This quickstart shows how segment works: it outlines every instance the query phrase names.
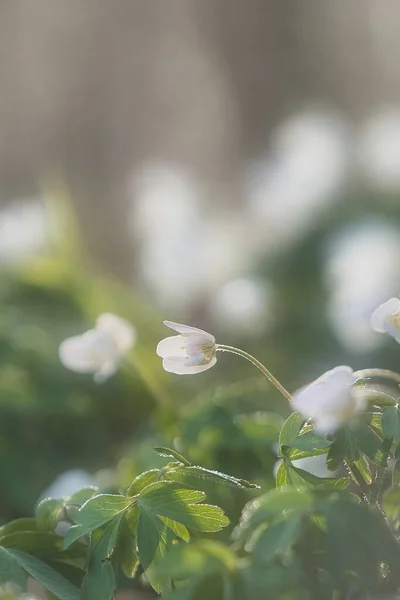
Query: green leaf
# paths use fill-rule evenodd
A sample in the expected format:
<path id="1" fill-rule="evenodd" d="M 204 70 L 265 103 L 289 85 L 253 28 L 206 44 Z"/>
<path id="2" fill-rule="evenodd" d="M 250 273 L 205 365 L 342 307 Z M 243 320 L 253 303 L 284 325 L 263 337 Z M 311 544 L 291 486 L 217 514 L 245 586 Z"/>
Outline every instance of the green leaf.
<path id="1" fill-rule="evenodd" d="M 354 462 L 360 458 L 360 451 L 356 443 L 355 437 L 353 437 L 352 433 L 345 428 L 342 428 L 336 432 L 334 441 L 329 449 L 327 457 L 327 465 L 329 470 L 336 471 L 341 466 L 344 461 Z"/>
<path id="2" fill-rule="evenodd" d="M 159 516 L 160 520 L 168 526 L 178 538 L 182 539 L 186 542 L 190 542 L 190 536 L 189 532 L 185 526 L 181 524 L 166 517 Z"/>
<path id="3" fill-rule="evenodd" d="M 383 457 L 381 449 L 381 441 L 374 431 L 365 423 L 361 420 L 356 429 L 347 431 L 347 438 L 352 437 L 358 449 L 374 462 L 376 464 L 380 465 Z M 355 460 L 359 460 L 359 456 L 355 459 Z"/>
<path id="4" fill-rule="evenodd" d="M 25 572 L 21 567 L 16 559 L 9 551 L 4 548 L 0 547 L 0 585 L 8 583 L 13 583 L 21 589 L 21 591 L 24 591 L 26 587 L 26 576 Z"/>
<path id="5" fill-rule="evenodd" d="M 288 466 L 287 469 L 288 479 L 289 483 L 298 489 L 301 489 L 305 487 L 313 487 L 315 486 L 319 487 L 343 489 L 348 486 L 350 480 L 346 477 L 340 478 L 320 478 L 308 472 L 296 467 Z"/>
<path id="6" fill-rule="evenodd" d="M 168 458 L 172 458 L 177 461 L 187 466 L 191 466 L 191 463 L 184 457 L 181 454 L 174 450 L 169 448 L 163 447 L 155 447 L 154 449 L 156 453 L 160 456 Z"/>
<path id="7" fill-rule="evenodd" d="M 76 525 L 71 527 L 65 536 L 63 545 L 64 549 L 68 548 L 73 542 L 108 522 L 118 515 L 122 515 L 133 503 L 132 498 L 120 495 L 102 494 L 89 499 L 78 511 L 76 515 Z"/>
<path id="8" fill-rule="evenodd" d="M 76 492 L 66 500 L 65 504 L 72 506 L 82 506 L 86 502 L 93 497 L 98 494 L 98 488 L 94 486 L 90 486 L 81 489 Z"/>
<path id="9" fill-rule="evenodd" d="M 82 505 L 77 514 L 76 523 L 92 529 L 99 527 L 115 517 L 119 514 L 124 512 L 128 507 L 132 505 L 132 498 L 120 495 L 105 494 L 101 494 L 90 499 Z"/>
<path id="10" fill-rule="evenodd" d="M 370 467 L 368 462 L 364 455 L 361 455 L 359 459 L 354 463 L 360 472 L 363 477 L 363 478 L 368 485 L 372 483 L 372 475 Z M 358 482 L 355 479 L 356 483 Z"/>
<path id="11" fill-rule="evenodd" d="M 277 488 L 282 487 L 289 485 L 289 481 L 287 471 L 287 467 L 286 462 L 287 461 L 283 460 L 280 465 L 277 472 L 276 479 L 276 484 Z"/>
<path id="12" fill-rule="evenodd" d="M 268 562 L 274 559 L 275 555 L 278 551 L 286 551 L 297 539 L 300 533 L 301 521 L 301 515 L 296 513 L 292 513 L 278 522 L 273 523 L 263 530 L 259 536 L 256 536 L 256 540 L 251 542 L 246 546 L 246 550 L 255 554 L 259 560 Z"/>
<path id="13" fill-rule="evenodd" d="M 313 452 L 317 450 L 326 450 L 331 446 L 332 442 L 322 437 L 318 436 L 311 430 L 301 435 L 296 438 L 289 444 L 292 448 L 305 451 Z"/>
<path id="14" fill-rule="evenodd" d="M 159 469 L 152 469 L 141 474 L 137 476 L 127 490 L 126 495 L 130 497 L 134 496 L 138 494 L 148 485 L 155 482 L 159 473 Z"/>
<path id="15" fill-rule="evenodd" d="M 389 489 L 384 493 L 382 501 L 384 511 L 389 520 L 396 521 L 400 518 L 400 487 L 394 487 Z"/>
<path id="16" fill-rule="evenodd" d="M 16 559 L 18 563 L 26 572 L 43 586 L 55 595 L 60 600 L 81 600 L 81 596 L 80 591 L 67 580 L 46 564 L 37 558 L 15 549 L 6 551 Z"/>
<path id="17" fill-rule="evenodd" d="M 398 405 L 394 406 L 391 406 L 385 409 L 382 414 L 382 429 L 383 433 L 386 438 L 394 438 L 395 442 L 400 442 L 400 411 Z"/>
<path id="18" fill-rule="evenodd" d="M 113 568 L 109 558 L 114 548 L 115 543 L 122 516 L 122 513 L 111 520 L 102 530 L 93 535 L 90 546 L 88 569 L 82 585 L 82 594 L 83 600 L 113 600 L 115 584 Z"/>
<path id="19" fill-rule="evenodd" d="M 235 531 L 235 537 L 241 536 L 248 531 L 255 528 L 273 517 L 280 516 L 282 512 L 292 510 L 298 514 L 308 510 L 312 507 L 313 500 L 312 496 L 305 489 L 299 490 L 289 487 L 284 489 L 280 488 L 272 490 L 250 502 L 244 507 L 240 521 L 239 526 Z"/>
<path id="20" fill-rule="evenodd" d="M 400 459 L 398 459 L 395 463 L 393 468 L 392 477 L 392 485 L 395 486 L 399 486 L 400 484 Z"/>
<path id="21" fill-rule="evenodd" d="M 298 412 L 293 412 L 288 418 L 283 425 L 279 437 L 279 446 L 291 446 L 292 444 L 299 434 L 304 420 Z"/>
<path id="22" fill-rule="evenodd" d="M 241 489 L 259 489 L 260 486 L 251 483 L 243 479 L 238 479 L 230 475 L 198 466 L 191 465 L 193 466 L 179 467 L 170 472 L 170 473 L 178 472 L 184 475 L 191 475 L 203 479 L 213 481 Z"/>
<path id="23" fill-rule="evenodd" d="M 41 558 L 59 558 L 68 559 L 81 558 L 85 554 L 85 549 L 82 545 L 78 544 L 71 547 L 67 551 L 63 550 L 63 538 L 50 531 L 15 531 L 14 533 L 4 536 L 0 539 L 0 545 L 4 547 L 17 549 Z"/>
<path id="24" fill-rule="evenodd" d="M 139 558 L 136 549 L 136 536 L 132 534 L 132 533 L 126 522 L 126 515 L 124 515 L 119 528 L 117 541 L 114 553 L 117 563 L 120 564 L 122 570 L 128 578 L 134 578 L 139 562 Z M 135 530 L 136 532 L 136 525 Z"/>
<path id="25" fill-rule="evenodd" d="M 183 488 L 181 483 L 175 482 L 158 482 L 150 485 L 142 491 L 137 500 L 140 510 L 145 510 L 159 516 L 166 517 L 193 529 L 206 532 L 211 532 L 218 531 L 229 524 L 229 520 L 224 514 L 221 508 L 209 505 L 199 504 L 205 497 L 204 493 L 196 490 Z"/>
<path id="26" fill-rule="evenodd" d="M 162 557 L 165 553 L 167 546 L 172 543 L 173 537 L 171 529 L 150 511 L 141 510 L 139 516 L 137 528 L 137 544 L 140 562 L 145 571 L 149 568 L 153 561 L 157 557 Z"/>
<path id="27" fill-rule="evenodd" d="M 64 510 L 64 498 L 46 498 L 39 503 L 36 509 L 36 518 L 39 529 L 46 530 L 53 530 L 57 527 L 59 519 Z"/>
<path id="28" fill-rule="evenodd" d="M 0 541 L 2 537 L 3 537 L 12 533 L 23 531 L 37 531 L 38 528 L 36 518 L 19 518 L 8 523 L 0 527 Z"/>

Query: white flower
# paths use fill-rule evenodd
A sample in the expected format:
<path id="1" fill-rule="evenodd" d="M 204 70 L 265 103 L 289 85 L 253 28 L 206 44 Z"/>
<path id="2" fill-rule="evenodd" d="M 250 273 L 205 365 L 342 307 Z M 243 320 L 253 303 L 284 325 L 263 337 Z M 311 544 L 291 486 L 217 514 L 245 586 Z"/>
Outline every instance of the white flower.
<path id="1" fill-rule="evenodd" d="M 163 360 L 163 366 L 166 371 L 178 374 L 195 374 L 206 370 L 212 367 L 216 362 L 216 348 L 214 336 L 202 330 L 174 322 L 164 321 L 166 326 L 178 332 L 180 335 L 166 338 L 159 342 L 157 349 L 157 353 Z"/>
<path id="2" fill-rule="evenodd" d="M 370 322 L 373 330 L 382 333 L 387 333 L 400 343 L 400 298 L 393 297 L 378 307 L 372 314 Z"/>
<path id="3" fill-rule="evenodd" d="M 347 366 L 338 366 L 322 375 L 312 383 L 298 391 L 294 396 L 293 405 L 306 419 L 311 417 L 315 425 L 315 429 L 321 433 L 331 433 L 353 418 L 357 412 L 364 408 L 364 400 L 353 389 L 356 378 L 351 368 Z"/>
<path id="4" fill-rule="evenodd" d="M 93 373 L 96 382 L 102 382 L 115 373 L 120 362 L 133 346 L 136 339 L 136 331 L 130 323 L 114 314 L 104 313 L 97 318 L 95 328 L 79 335 L 68 338 L 61 343 L 59 349 L 59 356 L 62 363 L 66 368 L 79 373 Z"/>

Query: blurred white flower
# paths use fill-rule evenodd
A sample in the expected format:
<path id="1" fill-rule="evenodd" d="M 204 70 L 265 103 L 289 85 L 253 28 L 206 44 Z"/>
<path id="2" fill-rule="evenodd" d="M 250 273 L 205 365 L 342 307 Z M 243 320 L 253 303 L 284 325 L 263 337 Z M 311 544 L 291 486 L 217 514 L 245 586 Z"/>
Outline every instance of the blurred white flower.
<path id="1" fill-rule="evenodd" d="M 363 409 L 365 403 L 358 395 L 353 393 L 353 385 L 357 379 L 349 366 L 338 366 L 322 375 L 312 383 L 298 391 L 294 396 L 293 405 L 305 419 L 312 418 L 317 432 L 324 433 L 331 433 L 353 418 L 357 412 Z"/>
<path id="2" fill-rule="evenodd" d="M 292 243 L 305 233 L 335 199 L 337 191 L 344 182 L 348 167 L 349 145 L 349 137 L 346 124 L 340 115 L 323 110 L 301 112 L 285 120 L 273 133 L 269 153 L 250 169 L 247 176 L 247 191 L 250 213 L 253 219 L 253 239 L 255 230 L 267 231 L 269 235 L 258 235 L 259 243 L 268 249 L 272 247 L 277 248 Z"/>
<path id="3" fill-rule="evenodd" d="M 59 349 L 59 356 L 62 363 L 66 368 L 79 373 L 93 373 L 96 382 L 101 383 L 115 373 L 121 361 L 135 343 L 136 337 L 136 331 L 130 323 L 114 314 L 104 313 L 97 318 L 95 328 L 79 335 L 68 338 L 61 343 Z"/>
<path id="4" fill-rule="evenodd" d="M 274 288 L 270 282 L 247 278 L 237 278 L 227 282 L 213 294 L 210 303 L 210 312 L 214 322 L 220 327 L 228 331 L 234 327 L 236 332 L 254 336 L 258 334 L 262 335 L 272 322 L 272 307 L 274 295 Z"/>
<path id="5" fill-rule="evenodd" d="M 181 335 L 164 338 L 157 346 L 157 353 L 163 360 L 163 367 L 166 371 L 177 374 L 196 374 L 211 368 L 216 362 L 216 348 L 214 336 L 202 330 L 174 322 L 164 321 L 164 324 Z"/>
<path id="6" fill-rule="evenodd" d="M 365 177 L 376 187 L 384 190 L 395 191 L 400 188 L 400 106 L 393 106 L 391 107 L 383 107 L 366 122 L 359 135 L 358 157 L 361 168 Z"/>
<path id="7" fill-rule="evenodd" d="M 49 225 L 45 209 L 43 202 L 36 199 L 28 200 L 15 201 L 0 210 L 0 262 L 9 263 L 17 262 L 25 259 L 34 254 L 48 248 L 50 241 Z"/>
<path id="8" fill-rule="evenodd" d="M 374 309 L 387 298 L 397 293 L 400 274 L 400 265 L 396 258 L 400 252 L 400 229 L 382 219 L 367 219 L 358 223 L 342 227 L 327 243 L 327 256 L 324 272 L 325 285 L 329 292 L 327 311 L 333 331 L 342 344 L 352 351 L 357 353 L 368 352 L 384 344 L 386 339 L 375 334 L 371 329 L 370 318 Z"/>
<path id="9" fill-rule="evenodd" d="M 387 333 L 400 343 L 400 298 L 394 297 L 379 306 L 371 315 L 371 326 L 374 331 L 382 333 Z"/>
<path id="10" fill-rule="evenodd" d="M 38 500 L 38 504 L 42 500 L 49 497 L 56 498 L 60 498 L 70 496 L 82 488 L 96 485 L 96 480 L 86 471 L 82 469 L 71 469 L 59 475 L 41 494 Z"/>

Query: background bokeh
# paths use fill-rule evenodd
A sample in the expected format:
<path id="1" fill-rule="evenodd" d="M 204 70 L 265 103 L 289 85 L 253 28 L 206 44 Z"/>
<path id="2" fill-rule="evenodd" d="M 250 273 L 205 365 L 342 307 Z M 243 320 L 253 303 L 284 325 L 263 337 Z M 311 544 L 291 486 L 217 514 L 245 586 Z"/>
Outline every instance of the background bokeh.
<path id="1" fill-rule="evenodd" d="M 38 498 L 47 493 L 63 494 L 92 481 L 108 489 L 128 482 L 141 469 L 164 463 L 151 452 L 154 444 L 172 444 L 196 462 L 271 486 L 279 424 L 290 408 L 250 365 L 223 354 L 213 370 L 188 380 L 164 373 L 153 349 L 167 331 L 161 324 L 165 318 L 199 326 L 213 332 L 221 343 L 240 345 L 261 359 L 290 391 L 338 364 L 399 369 L 399 352 L 396 343 L 371 331 L 368 320 L 375 306 L 400 291 L 400 43 L 398 32 L 400 6 L 396 0 L 303 1 L 237 0 L 85 0 L 4 0 L 0 5 L 0 403 L 0 521 L 32 513 Z M 91 327 L 99 313 L 107 311 L 129 318 L 139 331 L 139 342 L 128 365 L 101 387 L 89 377 L 70 373 L 60 365 L 56 351 L 61 340 Z M 236 519 L 246 499 L 225 493 L 225 509 Z"/>

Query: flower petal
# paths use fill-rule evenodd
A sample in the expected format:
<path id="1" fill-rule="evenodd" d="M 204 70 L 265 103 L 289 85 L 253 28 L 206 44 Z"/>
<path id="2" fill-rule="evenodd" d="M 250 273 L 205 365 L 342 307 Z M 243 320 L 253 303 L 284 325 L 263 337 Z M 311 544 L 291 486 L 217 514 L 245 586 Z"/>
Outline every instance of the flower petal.
<path id="1" fill-rule="evenodd" d="M 166 338 L 162 340 L 158 343 L 156 351 L 157 355 L 162 358 L 166 358 L 174 356 L 186 356 L 185 341 L 182 336 L 172 336 Z"/>
<path id="2" fill-rule="evenodd" d="M 108 362 L 114 362 L 118 359 L 119 353 L 118 347 L 113 337 L 95 329 L 91 329 L 81 335 L 75 336 L 68 338 L 61 343 L 59 347 L 59 357 L 61 362 L 66 368 L 79 373 L 93 373 L 101 370 L 102 366 Z"/>
<path id="3" fill-rule="evenodd" d="M 375 310 L 372 314 L 370 319 L 370 323 L 373 330 L 380 333 L 387 333 L 387 317 L 392 314 L 400 312 L 400 299 L 395 297 L 394 297 L 379 306 Z"/>
<path id="4" fill-rule="evenodd" d="M 123 354 L 127 353 L 132 347 L 136 340 L 137 334 L 135 328 L 126 320 L 112 313 L 103 313 L 98 318 L 96 322 L 96 329 L 113 336 L 122 355 Z"/>
<path id="5" fill-rule="evenodd" d="M 178 375 L 195 374 L 205 371 L 214 366 L 217 360 L 215 356 L 208 363 L 199 365 L 194 365 L 192 366 L 188 365 L 186 360 L 182 357 L 175 357 L 173 358 L 163 358 L 163 368 L 167 371 Z"/>
<path id="6" fill-rule="evenodd" d="M 183 335 L 192 334 L 201 334 L 205 336 L 213 342 L 211 343 L 215 343 L 215 339 L 213 335 L 203 330 L 193 327 L 182 324 L 177 323 L 168 321 L 163 321 L 164 325 Z"/>

